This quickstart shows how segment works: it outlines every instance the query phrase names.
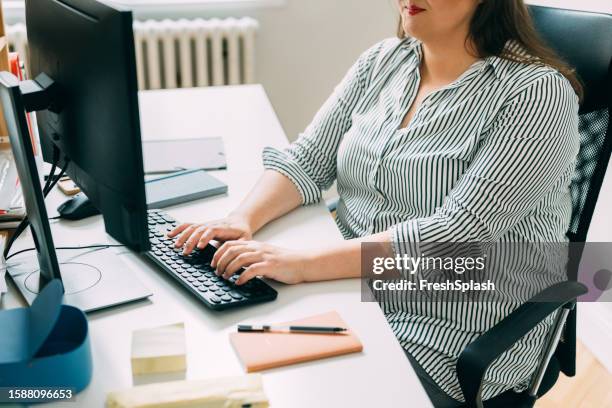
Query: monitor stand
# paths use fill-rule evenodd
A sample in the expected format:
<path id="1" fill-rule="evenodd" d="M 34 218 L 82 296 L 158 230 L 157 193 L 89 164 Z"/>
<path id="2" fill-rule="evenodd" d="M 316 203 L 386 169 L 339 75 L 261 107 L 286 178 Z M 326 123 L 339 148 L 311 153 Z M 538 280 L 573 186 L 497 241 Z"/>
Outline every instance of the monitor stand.
<path id="1" fill-rule="evenodd" d="M 61 109 L 61 93 L 51 78 L 42 74 L 34 80 L 20 82 L 15 76 L 8 72 L 0 72 L 0 98 L 18 174 L 22 188 L 26 211 L 37 255 L 25 259 L 21 256 L 11 258 L 7 265 L 9 272 L 23 296 L 31 304 L 41 288 L 52 280 L 60 280 L 63 284 L 65 294 L 64 302 L 86 311 L 97 310 L 144 298 L 151 295 L 114 254 L 108 254 L 109 250 L 88 251 L 83 249 L 59 263 L 55 248 L 49 222 L 25 112 Z"/>

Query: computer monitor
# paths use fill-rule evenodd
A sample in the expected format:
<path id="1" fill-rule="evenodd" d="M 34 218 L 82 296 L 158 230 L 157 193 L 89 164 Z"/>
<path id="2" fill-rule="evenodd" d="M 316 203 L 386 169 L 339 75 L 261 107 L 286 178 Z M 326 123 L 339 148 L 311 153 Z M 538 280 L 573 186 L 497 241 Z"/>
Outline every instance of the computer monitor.
<path id="1" fill-rule="evenodd" d="M 54 148 L 71 161 L 66 172 L 104 216 L 106 231 L 117 240 L 138 252 L 149 249 L 137 86 L 137 76 L 131 12 L 117 9 L 93 0 L 26 0 L 26 21 L 29 49 L 29 67 L 32 78 L 44 73 L 56 82 L 60 90 L 60 113 L 48 110 L 37 112 L 37 119 L 44 161 L 52 162 Z"/>
<path id="2" fill-rule="evenodd" d="M 8 267 L 9 272 L 27 301 L 31 303 L 44 284 L 54 278 L 62 279 L 66 293 L 65 302 L 89 311 L 144 298 L 151 295 L 113 255 L 92 253 L 77 262 L 58 262 L 28 132 L 24 111 L 37 111 L 37 120 L 44 160 L 48 162 L 68 161 L 66 172 L 102 213 L 107 233 L 136 252 L 149 250 L 147 215 L 139 116 L 135 55 L 131 12 L 119 10 L 94 0 L 26 0 L 26 20 L 30 53 L 29 62 L 30 74 L 37 80 L 20 83 L 8 72 L 0 73 L 0 94 L 24 195 L 28 217 L 37 252 L 37 271 L 25 266 Z"/>

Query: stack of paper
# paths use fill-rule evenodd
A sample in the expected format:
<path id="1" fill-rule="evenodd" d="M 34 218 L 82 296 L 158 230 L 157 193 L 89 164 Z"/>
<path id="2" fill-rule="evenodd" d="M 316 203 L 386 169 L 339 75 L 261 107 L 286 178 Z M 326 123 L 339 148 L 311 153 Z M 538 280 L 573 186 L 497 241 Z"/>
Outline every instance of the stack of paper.
<path id="1" fill-rule="evenodd" d="M 146 385 L 134 387 L 123 391 L 109 393 L 106 403 L 106 408 L 191 408 L 195 407 L 202 408 L 240 408 L 244 407 L 257 408 L 269 408 L 269 402 L 263 390 L 261 375 L 252 374 L 244 376 L 194 381 L 181 381 Z"/>
<path id="2" fill-rule="evenodd" d="M 0 231 L 0 300 L 3 294 L 7 291 L 6 279 L 5 280 L 6 270 L 6 263 L 3 255 L 6 242 L 8 239 L 8 232 L 4 231 Z"/>
<path id="3" fill-rule="evenodd" d="M 23 199 L 16 168 L 12 153 L 9 149 L 0 149 L 0 230 L 14 229 L 25 216 L 25 211 L 23 203 Z"/>

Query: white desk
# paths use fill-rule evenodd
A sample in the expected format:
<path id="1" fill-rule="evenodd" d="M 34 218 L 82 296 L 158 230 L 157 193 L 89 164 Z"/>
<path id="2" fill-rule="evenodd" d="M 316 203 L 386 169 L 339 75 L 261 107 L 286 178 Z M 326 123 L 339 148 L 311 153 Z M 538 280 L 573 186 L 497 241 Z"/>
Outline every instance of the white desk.
<path id="1" fill-rule="evenodd" d="M 289 286 L 274 284 L 280 294 L 275 302 L 219 313 L 211 312 L 184 291 L 169 277 L 145 263 L 140 257 L 123 251 L 121 258 L 130 265 L 135 276 L 155 294 L 150 300 L 95 313 L 89 316 L 94 372 L 92 383 L 78 396 L 77 403 L 53 404 L 58 407 L 102 407 L 107 392 L 132 386 L 130 355 L 131 331 L 181 321 L 186 323 L 188 355 L 187 379 L 240 375 L 244 372 L 228 340 L 228 334 L 241 322 L 282 322 L 336 309 L 363 341 L 364 349 L 362 353 L 264 371 L 264 387 L 273 407 L 427 407 L 431 404 L 377 304 L 360 302 L 360 280 L 350 280 Z M 178 138 L 212 136 L 223 136 L 225 143 L 229 170 L 214 174 L 229 184 L 230 194 L 168 209 L 170 214 L 182 221 L 200 221 L 223 216 L 238 203 L 262 171 L 260 152 L 265 145 L 286 146 L 287 140 L 261 86 L 235 87 L 145 92 L 140 99 L 143 138 Z M 343 239 L 323 204 L 297 210 L 262 230 L 257 239 L 293 248 L 321 245 Z M 76 222 L 54 222 L 52 226 L 56 245 L 77 244 L 82 245 L 107 242 L 100 216 Z M 11 284 L 3 302 L 4 308 L 23 306 Z M 50 217 L 57 203 L 65 198 L 58 193 L 49 200 Z M 30 239 L 20 238 L 17 247 L 31 246 Z"/>

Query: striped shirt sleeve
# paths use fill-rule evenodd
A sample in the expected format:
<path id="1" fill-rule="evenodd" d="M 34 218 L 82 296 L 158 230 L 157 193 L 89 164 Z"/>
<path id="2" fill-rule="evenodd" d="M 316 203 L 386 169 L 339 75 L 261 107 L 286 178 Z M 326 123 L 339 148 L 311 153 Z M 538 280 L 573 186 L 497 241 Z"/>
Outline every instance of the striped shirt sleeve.
<path id="1" fill-rule="evenodd" d="M 384 42 L 377 44 L 362 54 L 318 112 L 311 123 L 300 137 L 285 150 L 280 150 L 268 147 L 264 149 L 263 156 L 264 168 L 277 171 L 289 178 L 295 185 L 302 197 L 302 201 L 304 205 L 316 203 L 321 199 L 321 192 L 331 187 L 336 178 L 336 159 L 338 147 L 344 135 L 350 128 L 352 124 L 352 113 L 366 89 L 374 62 L 379 54 Z"/>
<path id="2" fill-rule="evenodd" d="M 411 242 L 465 242 L 470 241 L 489 242 L 496 241 L 535 208 L 545 195 L 557 186 L 565 172 L 572 172 L 579 146 L 578 133 L 578 99 L 569 83 L 559 73 L 549 72 L 532 82 L 506 102 L 483 137 L 472 163 L 440 207 L 431 216 L 415 219 L 393 226 L 390 231 L 394 250 L 399 253 L 411 253 Z"/>

